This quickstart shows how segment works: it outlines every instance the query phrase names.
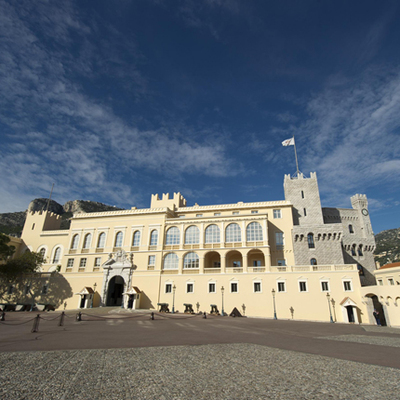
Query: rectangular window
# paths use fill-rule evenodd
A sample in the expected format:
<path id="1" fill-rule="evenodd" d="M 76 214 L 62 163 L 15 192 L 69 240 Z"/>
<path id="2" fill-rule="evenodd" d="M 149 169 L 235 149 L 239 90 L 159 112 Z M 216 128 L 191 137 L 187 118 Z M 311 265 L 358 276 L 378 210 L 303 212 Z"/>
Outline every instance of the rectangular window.
<path id="1" fill-rule="evenodd" d="M 155 266 L 155 264 L 156 256 L 154 255 L 149 255 L 148 260 L 148 266 Z"/>
<path id="2" fill-rule="evenodd" d="M 95 268 L 99 268 L 101 265 L 101 257 L 96 257 L 94 261 L 94 266 Z"/>
<path id="3" fill-rule="evenodd" d="M 179 215 L 179 218 L 185 218 L 185 215 Z"/>
<path id="4" fill-rule="evenodd" d="M 305 281 L 299 281 L 299 291 L 302 292 L 307 292 L 307 282 Z"/>
<path id="5" fill-rule="evenodd" d="M 67 262 L 67 270 L 68 270 L 72 269 L 74 264 L 74 260 L 73 258 L 69 258 Z"/>
<path id="6" fill-rule="evenodd" d="M 321 290 L 324 292 L 329 292 L 329 282 L 327 281 L 321 281 Z"/>
<path id="7" fill-rule="evenodd" d="M 214 213 L 214 216 L 220 216 L 222 214 L 220 213 Z"/>
<path id="8" fill-rule="evenodd" d="M 80 270 L 84 270 L 86 266 L 87 260 L 87 258 L 82 258 L 80 261 L 79 268 Z"/>
<path id="9" fill-rule="evenodd" d="M 344 291 L 352 291 L 351 282 L 352 281 L 343 281 L 344 289 Z"/>
<path id="10" fill-rule="evenodd" d="M 277 259 L 278 266 L 286 266 L 286 260 L 284 259 L 279 259 L 278 261 Z"/>
<path id="11" fill-rule="evenodd" d="M 193 293 L 194 291 L 194 284 L 192 283 L 187 283 L 187 293 Z"/>
<path id="12" fill-rule="evenodd" d="M 261 282 L 254 282 L 253 284 L 254 292 L 257 293 L 261 292 Z"/>
<path id="13" fill-rule="evenodd" d="M 239 261 L 234 261 L 233 263 L 233 267 L 236 268 L 241 268 L 241 262 Z"/>
<path id="14" fill-rule="evenodd" d="M 216 284 L 214 283 L 209 283 L 208 288 L 209 293 L 215 293 L 216 291 Z"/>
<path id="15" fill-rule="evenodd" d="M 167 283 L 165 286 L 165 293 L 172 293 L 172 285 L 171 283 Z"/>
<path id="16" fill-rule="evenodd" d="M 235 211 L 231 214 L 236 215 L 240 214 L 238 213 L 240 212 Z"/>
<path id="17" fill-rule="evenodd" d="M 220 268 L 221 266 L 220 262 L 218 261 L 214 261 L 213 263 L 213 267 L 216 268 Z"/>
<path id="18" fill-rule="evenodd" d="M 286 291 L 285 286 L 285 282 L 279 282 L 277 283 L 278 287 L 278 292 L 284 292 Z"/>
<path id="19" fill-rule="evenodd" d="M 7 293 L 8 295 L 12 295 L 14 292 L 14 285 L 9 285 Z"/>
<path id="20" fill-rule="evenodd" d="M 278 219 L 282 218 L 281 215 L 281 211 L 280 209 L 276 209 L 274 210 L 273 211 L 273 217 L 274 219 Z"/>
<path id="21" fill-rule="evenodd" d="M 388 281 L 389 285 L 394 285 L 394 279 L 392 278 L 388 278 Z"/>
<path id="22" fill-rule="evenodd" d="M 303 208 L 303 212 L 304 216 L 307 216 L 306 208 Z"/>
<path id="23" fill-rule="evenodd" d="M 202 217 L 204 215 L 202 214 L 196 214 L 196 217 Z"/>
<path id="24" fill-rule="evenodd" d="M 302 189 L 301 193 L 301 197 L 304 198 L 304 191 Z"/>
<path id="25" fill-rule="evenodd" d="M 46 283 L 44 286 L 43 284 L 42 291 L 42 295 L 46 295 L 48 292 L 48 286 Z"/>
<path id="26" fill-rule="evenodd" d="M 253 260 L 253 267 L 260 267 L 261 265 L 261 260 Z"/>
<path id="27" fill-rule="evenodd" d="M 284 236 L 283 232 L 277 232 L 275 233 L 276 245 L 279 246 L 283 246 L 284 244 Z"/>
<path id="28" fill-rule="evenodd" d="M 253 210 L 252 209 L 251 214 L 258 214 L 258 210 Z"/>
<path id="29" fill-rule="evenodd" d="M 238 291 L 238 283 L 231 283 L 231 293 L 237 293 Z"/>
<path id="30" fill-rule="evenodd" d="M 379 285 L 383 286 L 381 285 L 383 285 L 383 280 L 378 280 Z"/>

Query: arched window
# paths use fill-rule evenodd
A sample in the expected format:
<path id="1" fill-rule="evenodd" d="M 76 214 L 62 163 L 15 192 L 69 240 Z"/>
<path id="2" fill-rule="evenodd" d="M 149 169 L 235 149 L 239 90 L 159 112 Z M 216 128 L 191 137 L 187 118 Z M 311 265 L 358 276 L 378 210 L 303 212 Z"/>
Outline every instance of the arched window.
<path id="1" fill-rule="evenodd" d="M 105 241 L 106 235 L 103 231 L 99 236 L 98 241 L 98 243 L 97 247 L 100 248 L 104 248 L 105 244 Z"/>
<path id="2" fill-rule="evenodd" d="M 220 241 L 220 230 L 218 226 L 214 224 L 212 224 L 207 227 L 205 231 L 205 243 L 219 243 Z"/>
<path id="3" fill-rule="evenodd" d="M 356 256 L 356 252 L 355 248 L 356 250 L 356 246 L 354 243 L 351 248 L 351 254 L 352 256 Z"/>
<path id="4" fill-rule="evenodd" d="M 311 248 L 315 248 L 314 237 L 315 236 L 311 233 L 309 233 L 307 237 L 308 239 L 308 247 Z"/>
<path id="5" fill-rule="evenodd" d="M 79 241 L 79 235 L 77 234 L 76 233 L 73 237 L 71 245 L 71 249 L 77 249 Z"/>
<path id="6" fill-rule="evenodd" d="M 162 269 L 178 269 L 179 260 L 178 256 L 174 253 L 170 253 L 166 255 L 164 259 L 164 268 Z"/>
<path id="7" fill-rule="evenodd" d="M 231 224 L 226 227 L 226 242 L 230 243 L 235 242 L 240 242 L 241 240 L 241 230 L 238 224 L 234 223 Z"/>
<path id="8" fill-rule="evenodd" d="M 354 232 L 353 226 L 351 224 L 348 226 L 349 232 L 349 233 L 353 234 Z"/>
<path id="9" fill-rule="evenodd" d="M 90 248 L 92 236 L 89 232 L 85 237 L 84 240 L 83 248 L 86 249 Z"/>
<path id="10" fill-rule="evenodd" d="M 133 236 L 133 240 L 132 245 L 134 247 L 138 247 L 140 244 L 140 231 L 135 231 Z"/>
<path id="11" fill-rule="evenodd" d="M 360 244 L 358 248 L 358 256 L 363 256 L 362 245 Z"/>
<path id="12" fill-rule="evenodd" d="M 59 263 L 61 255 L 61 248 L 59 247 L 58 246 L 55 250 L 53 259 L 53 263 Z"/>
<path id="13" fill-rule="evenodd" d="M 313 257 L 310 261 L 310 264 L 313 266 L 317 265 L 317 260 L 314 258 Z"/>
<path id="14" fill-rule="evenodd" d="M 261 225 L 257 222 L 251 222 L 247 227 L 247 231 L 246 229 L 247 235 L 247 241 L 262 241 L 263 239 L 263 234 Z"/>
<path id="15" fill-rule="evenodd" d="M 191 226 L 187 228 L 185 232 L 185 244 L 198 244 L 200 239 L 199 240 L 200 233 L 199 228 L 196 226 Z"/>
<path id="16" fill-rule="evenodd" d="M 119 231 L 116 235 L 115 242 L 115 246 L 113 247 L 122 247 L 123 239 L 123 232 Z"/>
<path id="17" fill-rule="evenodd" d="M 175 245 L 180 243 L 180 233 L 178 228 L 176 227 L 172 227 L 170 228 L 169 228 L 166 234 L 166 245 Z"/>
<path id="18" fill-rule="evenodd" d="M 193 252 L 186 254 L 186 256 L 184 258 L 184 269 L 197 268 L 199 268 L 199 258 L 197 254 Z"/>
<path id="19" fill-rule="evenodd" d="M 45 248 L 41 248 L 39 252 L 39 253 L 42 257 L 43 259 L 45 258 L 46 250 Z"/>
<path id="20" fill-rule="evenodd" d="M 158 243 L 158 232 L 157 230 L 153 230 L 151 233 L 150 238 L 150 245 L 152 246 L 156 246 Z"/>

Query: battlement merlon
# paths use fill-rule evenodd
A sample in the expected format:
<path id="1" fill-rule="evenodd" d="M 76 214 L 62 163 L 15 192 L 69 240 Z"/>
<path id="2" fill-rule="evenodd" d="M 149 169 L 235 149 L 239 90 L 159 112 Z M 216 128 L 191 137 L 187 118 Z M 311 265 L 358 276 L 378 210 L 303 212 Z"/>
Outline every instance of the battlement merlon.
<path id="1" fill-rule="evenodd" d="M 47 211 L 41 210 L 39 211 L 28 211 L 22 234 L 22 237 L 29 235 L 34 232 L 38 232 L 52 230 L 59 230 L 61 226 L 62 218 L 59 214 Z"/>
<path id="2" fill-rule="evenodd" d="M 355 195 L 351 197 L 351 202 L 353 209 L 368 209 L 368 203 L 367 196 L 364 194 L 355 194 Z"/>
<path id="3" fill-rule="evenodd" d="M 284 182 L 288 180 L 297 180 L 308 179 L 312 179 L 317 180 L 317 176 L 316 172 L 310 172 L 310 176 L 309 178 L 304 175 L 304 174 L 301 172 L 294 176 L 289 175 L 291 174 L 285 174 L 284 177 Z"/>
<path id="4" fill-rule="evenodd" d="M 187 201 L 186 203 L 186 199 L 182 196 L 180 192 L 176 192 L 178 193 L 174 193 L 172 198 L 170 198 L 169 193 L 165 193 L 162 195 L 162 199 L 160 199 L 158 194 L 155 194 L 151 196 L 151 204 L 150 208 L 158 208 L 162 207 L 165 208 L 169 208 L 172 210 L 176 210 L 177 208 L 186 207 Z"/>

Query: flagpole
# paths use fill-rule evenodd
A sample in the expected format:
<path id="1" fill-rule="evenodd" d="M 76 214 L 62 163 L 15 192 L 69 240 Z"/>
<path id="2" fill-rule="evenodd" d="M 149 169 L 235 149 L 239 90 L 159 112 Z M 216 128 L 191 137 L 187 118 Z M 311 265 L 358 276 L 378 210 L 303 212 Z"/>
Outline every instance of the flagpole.
<path id="1" fill-rule="evenodd" d="M 48 211 L 50 202 L 51 200 L 51 198 L 54 186 L 54 184 L 53 182 L 49 198 L 47 202 L 46 209 L 45 211 Z"/>
<path id="2" fill-rule="evenodd" d="M 299 169 L 298 164 L 298 160 L 296 146 L 294 136 L 293 134 L 294 151 L 295 151 L 296 166 L 297 170 L 297 176 L 298 176 L 300 172 Z"/>

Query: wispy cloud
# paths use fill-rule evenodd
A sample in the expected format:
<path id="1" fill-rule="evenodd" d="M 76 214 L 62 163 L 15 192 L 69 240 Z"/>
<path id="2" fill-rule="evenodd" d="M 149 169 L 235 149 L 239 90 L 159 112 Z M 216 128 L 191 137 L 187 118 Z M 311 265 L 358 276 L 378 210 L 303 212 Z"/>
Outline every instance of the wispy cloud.
<path id="1" fill-rule="evenodd" d="M 305 171 L 318 171 L 321 185 L 328 199 L 336 202 L 345 193 L 368 189 L 372 190 L 379 185 L 386 184 L 389 191 L 391 186 L 399 187 L 400 180 L 400 146 L 398 146 L 400 130 L 400 76 L 397 69 L 379 68 L 370 68 L 356 79 L 335 79 L 333 84 L 329 83 L 324 90 L 313 95 L 306 105 L 308 117 L 300 126 L 290 128 L 285 135 L 296 133 L 299 140 L 297 141 L 301 167 Z"/>
<path id="2" fill-rule="evenodd" d="M 0 71 L 0 116 L 3 122 L 0 172 L 4 179 L 0 191 L 1 211 L 19 208 L 33 198 L 46 192 L 53 181 L 57 181 L 57 193 L 63 200 L 97 194 L 123 204 L 141 201 L 141 194 L 132 192 L 138 170 L 155 172 L 160 175 L 201 174 L 218 177 L 236 174 L 236 169 L 227 155 L 223 142 L 201 138 L 201 132 L 194 132 L 192 128 L 171 126 L 150 130 L 142 130 L 114 112 L 113 103 L 95 100 L 85 88 L 85 79 L 104 84 L 103 78 L 109 74 L 114 82 L 130 82 L 126 90 L 133 85 L 136 94 L 148 95 L 146 76 L 135 67 L 145 60 L 138 50 L 116 30 L 108 26 L 109 42 L 96 43 L 90 36 L 101 27 L 93 19 L 90 26 L 85 24 L 69 2 L 53 5 L 47 2 L 20 2 L 17 9 L 5 2 L 1 2 L 0 19 L 1 34 L 4 39 L 0 45 L 0 54 L 2 65 Z M 111 41 L 124 48 L 113 51 Z M 126 60 L 117 56 L 122 53 L 129 54 Z M 121 174 L 127 174 L 131 179 L 127 183 Z M 76 36 L 80 38 L 81 48 L 77 47 Z M 102 53 L 107 54 L 108 58 L 95 56 Z M 20 198 L 17 206 L 13 198 Z"/>

